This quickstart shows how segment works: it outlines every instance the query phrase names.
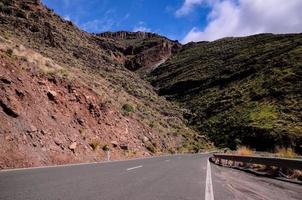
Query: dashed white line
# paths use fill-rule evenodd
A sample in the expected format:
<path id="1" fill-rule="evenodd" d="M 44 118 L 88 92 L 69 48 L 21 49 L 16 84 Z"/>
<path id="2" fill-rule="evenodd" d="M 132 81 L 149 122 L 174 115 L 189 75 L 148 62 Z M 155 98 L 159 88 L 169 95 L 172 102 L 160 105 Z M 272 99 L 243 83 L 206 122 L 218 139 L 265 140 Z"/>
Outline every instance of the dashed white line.
<path id="1" fill-rule="evenodd" d="M 139 166 L 134 167 L 130 168 L 127 168 L 127 172 L 128 171 L 139 168 L 144 167 L 141 165 Z"/>
<path id="2" fill-rule="evenodd" d="M 207 162 L 206 182 L 205 195 L 205 200 L 214 200 L 213 186 L 212 183 L 211 170 L 211 166 L 209 160 Z"/>
<path id="3" fill-rule="evenodd" d="M 168 159 L 164 161 L 168 162 L 171 160 Z"/>

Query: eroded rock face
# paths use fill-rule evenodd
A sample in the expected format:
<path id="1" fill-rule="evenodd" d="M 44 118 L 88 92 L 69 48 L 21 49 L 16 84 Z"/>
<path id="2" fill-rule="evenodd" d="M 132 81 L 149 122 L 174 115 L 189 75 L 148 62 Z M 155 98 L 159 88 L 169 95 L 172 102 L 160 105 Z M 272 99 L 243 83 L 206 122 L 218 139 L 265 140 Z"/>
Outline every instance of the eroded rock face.
<path id="1" fill-rule="evenodd" d="M 123 59 L 118 58 L 119 62 L 123 63 L 128 70 L 135 71 L 140 70 L 139 74 L 143 76 L 153 70 L 154 66 L 155 66 L 168 59 L 171 55 L 179 50 L 181 46 L 177 41 L 173 41 L 166 38 L 158 35 L 154 33 L 140 32 L 131 32 L 122 31 L 118 32 L 107 32 L 96 35 L 101 38 L 108 38 L 118 42 L 120 44 L 119 48 L 110 46 L 106 46 L 111 50 L 116 49 L 123 55 Z"/>
<path id="2" fill-rule="evenodd" d="M 154 33 L 144 32 L 139 32 L 141 31 L 136 32 L 120 31 L 116 32 L 106 32 L 98 34 L 97 35 L 101 37 L 104 37 L 114 39 L 126 40 L 133 39 L 145 39 L 152 38 L 158 36 L 158 35 Z"/>
<path id="3" fill-rule="evenodd" d="M 0 168 L 4 168 L 60 164 L 75 162 L 86 162 L 98 160 L 102 160 L 104 151 L 94 148 L 90 148 L 90 146 L 102 146 L 109 143 L 112 148 L 111 155 L 113 159 L 120 159 L 125 157 L 124 150 L 135 151 L 137 156 L 141 156 L 146 155 L 147 148 L 142 145 L 142 141 L 138 139 L 141 135 L 149 135 L 153 130 L 146 124 L 141 123 L 137 118 L 130 115 L 123 115 L 119 104 L 117 105 L 107 100 L 103 95 L 99 95 L 90 88 L 76 80 L 71 80 L 64 78 L 54 77 L 36 73 L 38 65 L 30 66 L 32 70 L 16 70 L 27 66 L 28 62 L 21 63 L 5 59 L 0 50 L 0 74 L 5 74 L 6 80 L 0 82 L 0 159 L 5 161 L 0 163 Z M 158 147 L 161 148 L 160 144 L 161 140 L 157 133 L 153 133 L 153 141 L 159 143 Z"/>

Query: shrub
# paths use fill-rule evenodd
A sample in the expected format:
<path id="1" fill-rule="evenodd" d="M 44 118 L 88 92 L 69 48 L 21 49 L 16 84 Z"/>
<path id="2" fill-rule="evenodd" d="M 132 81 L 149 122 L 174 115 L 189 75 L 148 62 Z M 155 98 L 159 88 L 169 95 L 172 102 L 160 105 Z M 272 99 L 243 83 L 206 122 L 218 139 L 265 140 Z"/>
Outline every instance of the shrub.
<path id="1" fill-rule="evenodd" d="M 13 54 L 13 49 L 9 48 L 6 50 L 6 54 L 11 57 Z"/>
<path id="2" fill-rule="evenodd" d="M 10 0 L 4 0 L 2 1 L 4 5 L 8 6 L 12 5 L 13 2 Z"/>
<path id="3" fill-rule="evenodd" d="M 98 150 L 100 146 L 98 142 L 94 141 L 95 142 L 92 142 L 89 144 L 94 151 Z"/>
<path id="4" fill-rule="evenodd" d="M 63 69 L 58 70 L 58 75 L 62 77 L 68 77 L 69 75 L 69 71 L 65 68 L 61 68 Z"/>
<path id="5" fill-rule="evenodd" d="M 30 8 L 26 3 L 22 3 L 21 5 L 21 9 L 26 10 L 30 10 Z"/>
<path id="6" fill-rule="evenodd" d="M 176 153 L 174 149 L 170 148 L 169 147 L 168 152 L 171 154 L 175 154 Z"/>
<path id="7" fill-rule="evenodd" d="M 129 104 L 124 104 L 122 107 L 123 112 L 127 113 L 134 112 L 134 110 L 133 106 L 132 106 Z"/>
<path id="8" fill-rule="evenodd" d="M 146 149 L 151 152 L 154 153 L 156 153 L 156 149 L 154 145 L 153 144 L 149 144 L 151 145 L 146 146 Z"/>
<path id="9" fill-rule="evenodd" d="M 278 147 L 276 150 L 276 154 L 280 157 L 287 158 L 293 158 L 297 156 L 295 152 L 290 148 L 282 148 Z"/>
<path id="10" fill-rule="evenodd" d="M 109 145 L 107 144 L 105 144 L 102 149 L 104 150 L 102 151 L 109 151 L 110 149 Z"/>
<path id="11" fill-rule="evenodd" d="M 149 127 L 152 128 L 156 127 L 155 126 L 154 121 L 153 121 L 149 123 Z"/>
<path id="12" fill-rule="evenodd" d="M 237 154 L 239 155 L 246 156 L 250 156 L 254 154 L 254 152 L 250 149 L 248 147 L 242 146 L 237 149 Z"/>
<path id="13" fill-rule="evenodd" d="M 12 13 L 12 10 L 9 6 L 9 2 L 8 4 L 5 0 L 4 2 L 0 2 L 0 12 L 2 12 L 9 15 Z"/>
<path id="14" fill-rule="evenodd" d="M 21 59 L 21 61 L 26 62 L 28 61 L 27 57 L 23 56 L 19 59 Z"/>

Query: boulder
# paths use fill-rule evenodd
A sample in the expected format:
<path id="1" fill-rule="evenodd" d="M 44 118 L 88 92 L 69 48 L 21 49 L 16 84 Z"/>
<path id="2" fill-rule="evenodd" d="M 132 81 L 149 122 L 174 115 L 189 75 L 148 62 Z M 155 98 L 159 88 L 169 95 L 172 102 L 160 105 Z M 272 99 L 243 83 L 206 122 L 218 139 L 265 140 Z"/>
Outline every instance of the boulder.
<path id="1" fill-rule="evenodd" d="M 28 131 L 29 132 L 36 132 L 37 130 L 37 129 L 34 125 L 30 125 L 30 127 Z"/>
<path id="2" fill-rule="evenodd" d="M 49 90 L 47 91 L 47 95 L 49 99 L 49 100 L 54 101 L 56 101 L 57 93 L 54 91 Z"/>
<path id="3" fill-rule="evenodd" d="M 74 142 L 69 145 L 69 149 L 73 151 L 76 149 L 77 145 L 77 144 L 78 143 Z"/>
<path id="4" fill-rule="evenodd" d="M 149 138 L 145 136 L 143 136 L 142 139 L 143 142 L 145 143 L 149 141 Z"/>

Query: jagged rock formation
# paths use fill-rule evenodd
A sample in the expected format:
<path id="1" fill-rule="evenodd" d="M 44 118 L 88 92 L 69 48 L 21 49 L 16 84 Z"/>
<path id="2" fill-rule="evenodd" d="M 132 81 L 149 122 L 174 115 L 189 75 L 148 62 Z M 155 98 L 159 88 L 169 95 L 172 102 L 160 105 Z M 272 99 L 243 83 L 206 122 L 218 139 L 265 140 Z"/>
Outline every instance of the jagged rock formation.
<path id="1" fill-rule="evenodd" d="M 120 31 L 117 32 L 107 32 L 96 34 L 101 37 L 114 39 L 119 40 L 131 40 L 144 39 L 148 39 L 156 37 L 164 38 L 154 33 L 146 32 L 139 32 L 141 31 L 136 32 Z"/>

